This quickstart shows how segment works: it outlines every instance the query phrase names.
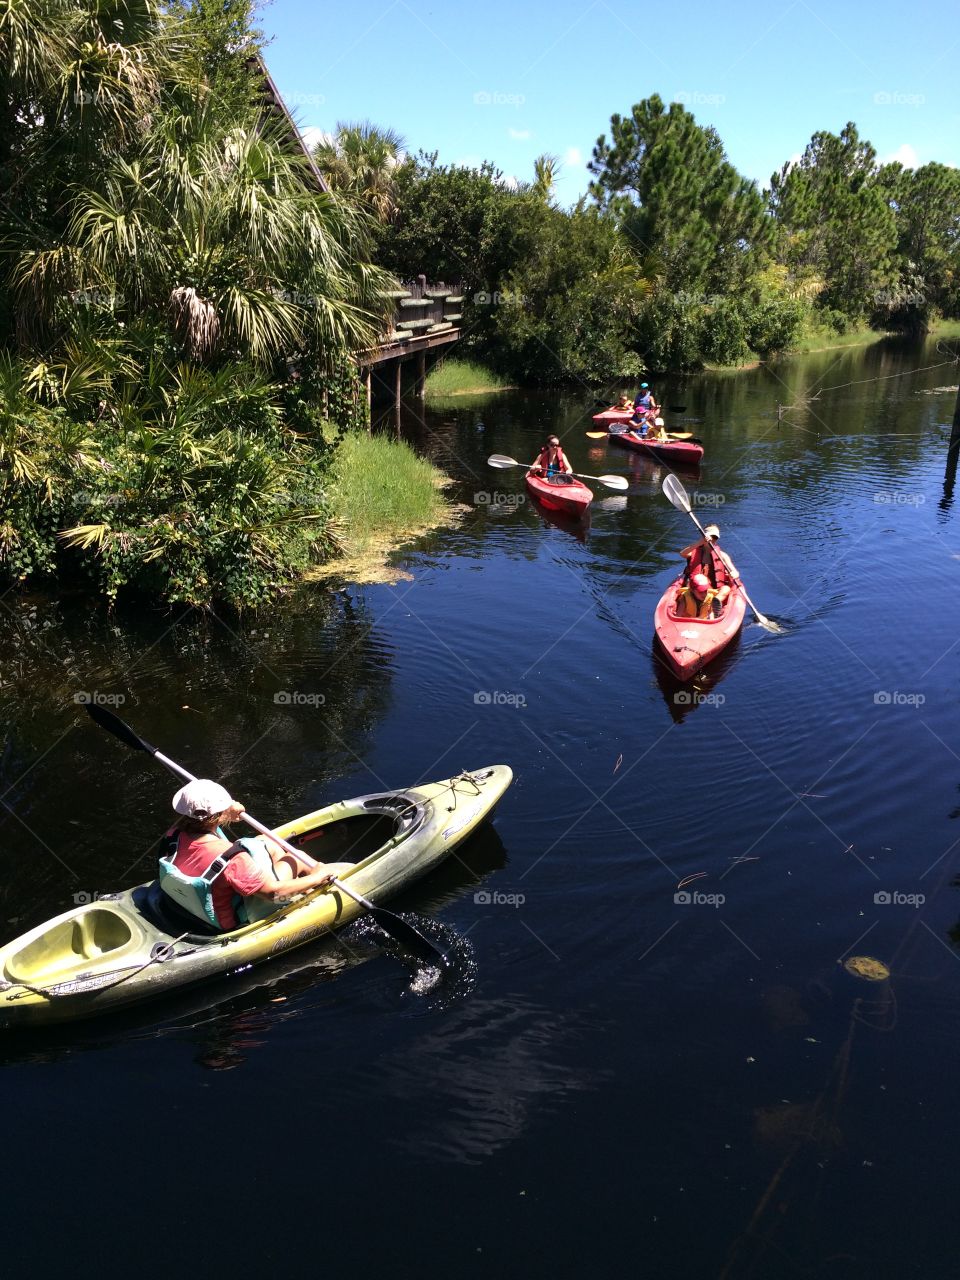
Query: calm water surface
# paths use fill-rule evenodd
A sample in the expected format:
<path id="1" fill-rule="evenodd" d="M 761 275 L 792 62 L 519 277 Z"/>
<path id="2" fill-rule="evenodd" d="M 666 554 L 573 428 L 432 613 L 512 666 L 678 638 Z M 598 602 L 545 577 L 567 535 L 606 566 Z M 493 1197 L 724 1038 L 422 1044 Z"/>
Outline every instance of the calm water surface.
<path id="1" fill-rule="evenodd" d="M 732 650 L 686 689 L 668 679 L 651 651 L 653 609 L 694 529 L 659 493 L 664 467 L 585 438 L 594 404 L 587 394 L 523 393 L 410 416 L 407 431 L 454 476 L 467 516 L 398 558 L 410 578 L 393 585 L 308 593 L 243 626 L 129 613 L 106 619 L 85 602 L 3 599 L 0 704 L 3 715 L 0 924 L 6 940 L 87 894 L 148 878 L 150 842 L 166 823 L 172 780 L 92 727 L 72 699 L 78 691 L 125 697 L 120 713 L 174 758 L 226 782 L 258 817 L 277 820 L 338 798 L 506 761 L 517 775 L 494 824 L 400 903 L 458 936 L 459 969 L 445 991 L 419 995 L 403 968 L 361 935 L 349 956 L 333 941 L 120 1022 L 0 1045 L 5 1114 L 4 1249 L 7 1275 L 58 1274 L 67 1256 L 85 1273 L 160 1275 L 185 1265 L 252 1274 L 768 1276 L 954 1276 L 959 1235 L 956 1199 L 960 816 L 960 522 L 945 464 L 956 367 L 910 372 L 946 359 L 934 345 L 815 356 L 771 369 L 660 384 L 675 427 L 700 433 L 708 450 L 700 472 L 684 477 L 703 516 L 717 520 L 755 603 L 786 629 L 773 637 L 749 620 Z M 547 432 L 557 430 L 578 470 L 627 475 L 628 497 L 598 497 L 587 530 L 549 519 L 523 500 L 522 473 L 487 469 L 493 451 L 529 460 Z M 892 970 L 889 983 L 864 983 L 842 967 L 854 955 L 876 956 Z"/>

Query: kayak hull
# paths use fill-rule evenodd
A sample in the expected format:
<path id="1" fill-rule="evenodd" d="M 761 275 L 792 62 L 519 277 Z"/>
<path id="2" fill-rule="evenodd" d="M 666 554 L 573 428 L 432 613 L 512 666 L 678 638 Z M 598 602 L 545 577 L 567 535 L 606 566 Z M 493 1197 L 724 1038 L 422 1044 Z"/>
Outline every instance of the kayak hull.
<path id="1" fill-rule="evenodd" d="M 592 421 L 599 424 L 618 423 L 624 423 L 629 421 L 634 415 L 634 409 L 622 409 L 615 407 L 611 407 L 592 416 Z"/>
<path id="2" fill-rule="evenodd" d="M 335 887 L 307 891 L 267 918 L 226 933 L 205 934 L 201 922 L 186 916 L 170 924 L 170 904 L 153 882 L 78 906 L 0 948 L 0 1030 L 56 1024 L 95 1016 L 163 995 L 186 985 L 244 969 L 298 947 L 355 919 L 364 909 Z M 339 879 L 378 906 L 436 867 L 486 819 L 513 780 L 508 766 L 496 765 L 451 779 L 398 792 L 370 795 L 332 805 L 277 827 L 278 834 L 322 858 L 325 835 L 335 842 L 347 828 L 337 823 L 383 821 L 385 840 L 355 863 L 337 862 Z"/>
<path id="3" fill-rule="evenodd" d="M 528 473 L 525 479 L 525 483 L 528 493 L 544 506 L 551 510 L 560 512 L 571 516 L 580 517 L 587 511 L 594 496 L 592 491 L 584 484 L 575 478 L 569 483 L 555 483 L 555 476 L 548 479 Z"/>
<path id="4" fill-rule="evenodd" d="M 695 466 L 699 464 L 704 454 L 703 446 L 684 441 L 649 442 L 633 432 L 610 433 L 611 440 L 635 451 L 675 463 Z"/>
<path id="5" fill-rule="evenodd" d="M 735 585 L 720 617 L 700 619 L 677 615 L 674 609 L 675 599 L 683 583 L 682 575 L 669 586 L 655 608 L 655 636 L 673 674 L 681 681 L 689 680 L 722 651 L 741 630 L 747 605 L 741 592 Z"/>

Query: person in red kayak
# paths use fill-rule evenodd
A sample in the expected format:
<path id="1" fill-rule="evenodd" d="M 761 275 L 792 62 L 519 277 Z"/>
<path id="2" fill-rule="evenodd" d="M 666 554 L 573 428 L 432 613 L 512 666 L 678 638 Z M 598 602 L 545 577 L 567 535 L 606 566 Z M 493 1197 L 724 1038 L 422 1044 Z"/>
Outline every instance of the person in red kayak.
<path id="1" fill-rule="evenodd" d="M 338 868 L 331 865 L 310 869 L 266 836 L 232 842 L 223 833 L 221 825 L 239 820 L 244 808 L 222 786 L 208 779 L 195 779 L 179 790 L 172 799 L 177 818 L 165 835 L 159 862 L 159 888 L 182 908 L 220 930 L 228 931 L 278 910 L 284 898 L 330 883 Z"/>
<path id="2" fill-rule="evenodd" d="M 535 460 L 531 467 L 532 474 L 541 474 L 548 477 L 563 474 L 572 475 L 572 468 L 567 460 L 556 435 L 551 435 Z"/>
<path id="3" fill-rule="evenodd" d="M 653 411 L 654 417 L 659 410 L 659 406 L 649 388 L 649 384 L 645 382 L 640 385 L 642 386 L 634 402 L 634 409 L 646 412 Z"/>
<path id="4" fill-rule="evenodd" d="M 722 611 L 739 573 L 731 558 L 716 545 L 720 537 L 719 526 L 710 523 L 704 530 L 704 537 L 680 552 L 687 562 L 676 604 L 676 611 L 690 617 L 706 618 Z"/>
<path id="5" fill-rule="evenodd" d="M 659 406 L 652 394 L 647 383 L 642 383 L 641 388 L 634 402 L 634 412 L 630 425 L 637 429 L 640 436 L 646 438 L 649 430 L 656 422 L 659 412 Z"/>

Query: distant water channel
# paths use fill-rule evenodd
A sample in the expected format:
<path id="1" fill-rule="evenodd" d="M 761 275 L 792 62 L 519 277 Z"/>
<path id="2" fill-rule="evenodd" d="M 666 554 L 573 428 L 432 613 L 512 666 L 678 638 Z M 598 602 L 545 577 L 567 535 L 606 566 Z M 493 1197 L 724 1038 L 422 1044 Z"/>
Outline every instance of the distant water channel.
<path id="1" fill-rule="evenodd" d="M 148 846 L 166 822 L 173 780 L 89 725 L 75 695 L 123 697 L 118 711 L 168 754 L 225 783 L 260 817 L 279 820 L 335 799 L 505 761 L 517 775 L 493 825 L 399 904 L 462 937 L 462 974 L 442 999 L 413 990 L 404 969 L 372 943 L 346 954 L 332 941 L 120 1021 L 0 1045 L 5 1117 L 5 1273 L 173 1274 L 184 1268 L 244 1275 L 787 1277 L 944 1277 L 956 1275 L 956 1064 L 960 1055 L 960 508 L 945 466 L 957 368 L 936 342 L 813 355 L 770 368 L 659 383 L 671 425 L 705 440 L 702 469 L 682 476 L 702 515 L 717 520 L 755 604 L 785 628 L 773 637 L 749 620 L 731 651 L 687 688 L 669 681 L 652 653 L 653 609 L 695 530 L 660 494 L 664 466 L 588 439 L 591 395 L 526 391 L 410 412 L 403 430 L 450 474 L 467 515 L 397 557 L 408 576 L 394 585 L 305 592 L 268 616 L 239 625 L 130 611 L 107 617 L 83 601 L 4 597 L 0 620 L 0 706 L 6 731 L 0 762 L 0 926 L 5 940 L 89 895 L 149 877 Z M 599 490 L 586 528 L 549 518 L 526 501 L 521 472 L 488 469 L 493 451 L 530 461 L 547 433 L 557 431 L 578 471 L 626 475 L 626 498 Z M 856 955 L 880 959 L 890 980 L 868 983 L 844 967 Z"/>

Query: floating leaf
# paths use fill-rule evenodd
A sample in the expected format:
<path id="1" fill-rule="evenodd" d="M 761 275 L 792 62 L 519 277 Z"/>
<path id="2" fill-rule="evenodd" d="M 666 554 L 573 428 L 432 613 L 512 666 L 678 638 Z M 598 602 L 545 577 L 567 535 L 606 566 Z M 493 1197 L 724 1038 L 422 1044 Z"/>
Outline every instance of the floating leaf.
<path id="1" fill-rule="evenodd" d="M 847 959 L 844 964 L 845 969 L 853 975 L 868 981 L 878 982 L 888 979 L 890 975 L 890 971 L 887 966 L 875 958 L 867 956 L 855 956 Z"/>

